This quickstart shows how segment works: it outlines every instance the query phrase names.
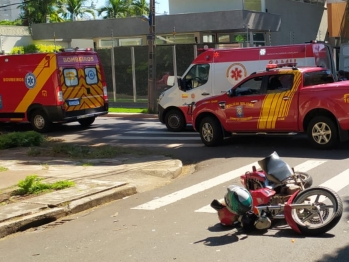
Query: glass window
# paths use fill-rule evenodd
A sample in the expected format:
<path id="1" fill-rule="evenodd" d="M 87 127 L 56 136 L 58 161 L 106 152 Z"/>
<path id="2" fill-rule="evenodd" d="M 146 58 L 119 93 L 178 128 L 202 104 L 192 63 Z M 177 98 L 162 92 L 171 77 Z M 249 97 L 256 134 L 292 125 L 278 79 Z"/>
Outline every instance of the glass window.
<path id="1" fill-rule="evenodd" d="M 195 43 L 195 35 L 193 34 L 178 34 L 174 35 L 170 34 L 172 35 L 156 35 L 155 43 L 158 44 L 175 44 L 173 43 L 180 44 L 190 44 Z"/>
<path id="2" fill-rule="evenodd" d="M 214 43 L 215 41 L 215 36 L 210 34 L 204 34 L 203 37 L 203 42 L 206 43 Z"/>
<path id="3" fill-rule="evenodd" d="M 235 89 L 235 96 L 241 96 L 248 95 L 259 94 L 261 93 L 261 89 L 262 81 L 263 77 L 257 77 L 250 79 L 243 83 Z"/>
<path id="4" fill-rule="evenodd" d="M 323 71 L 319 71 L 306 73 L 304 75 L 303 85 L 304 87 L 309 86 L 323 84 L 329 83 L 333 83 L 334 82 L 334 78 L 331 71 L 329 70 L 321 70 Z"/>
<path id="5" fill-rule="evenodd" d="M 78 79 L 77 70 L 75 69 L 64 69 L 63 72 L 64 76 L 64 80 L 67 87 L 73 86 L 77 86 L 78 84 Z"/>
<path id="6" fill-rule="evenodd" d="M 140 38 L 130 38 L 126 39 L 119 39 L 119 45 L 122 46 L 137 46 L 142 45 L 142 39 Z"/>
<path id="7" fill-rule="evenodd" d="M 262 42 L 265 41 L 264 37 L 264 33 L 253 33 L 253 40 L 258 42 Z"/>
<path id="8" fill-rule="evenodd" d="M 202 64 L 198 65 L 195 65 L 190 69 L 185 77 L 186 86 L 186 90 L 188 90 L 199 87 L 200 86 L 206 84 L 206 81 L 207 83 L 209 77 L 209 73 L 210 65 L 208 64 Z"/>
<path id="9" fill-rule="evenodd" d="M 293 74 L 276 74 L 278 75 L 273 75 L 269 76 L 267 89 L 267 93 L 275 93 L 284 92 L 289 90 L 292 89 L 294 76 Z"/>
<path id="10" fill-rule="evenodd" d="M 91 85 L 92 84 L 97 84 L 98 82 L 98 77 L 96 68 L 85 68 L 85 75 L 86 83 Z"/>
<path id="11" fill-rule="evenodd" d="M 230 41 L 230 35 L 228 34 L 218 34 L 218 42 L 221 43 L 229 43 Z"/>
<path id="12" fill-rule="evenodd" d="M 100 42 L 100 47 L 107 47 L 118 46 L 118 40 L 116 39 L 113 40 L 109 39 L 101 39 Z"/>

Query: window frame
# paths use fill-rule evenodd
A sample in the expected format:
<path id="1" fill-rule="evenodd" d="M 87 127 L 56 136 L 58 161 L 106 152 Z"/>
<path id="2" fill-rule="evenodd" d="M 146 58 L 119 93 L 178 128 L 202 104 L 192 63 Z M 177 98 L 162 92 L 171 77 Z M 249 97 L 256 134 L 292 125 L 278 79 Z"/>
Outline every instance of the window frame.
<path id="1" fill-rule="evenodd" d="M 63 73 L 63 77 L 65 86 L 70 87 L 75 87 L 79 85 L 79 83 L 78 70 L 75 68 L 64 68 L 62 72 Z M 65 72 L 66 71 L 68 71 L 66 70 L 72 71 L 74 70 L 75 72 L 76 84 L 73 84 L 69 83 L 68 85 L 67 78 Z M 74 80 L 69 80 L 72 81 Z"/>

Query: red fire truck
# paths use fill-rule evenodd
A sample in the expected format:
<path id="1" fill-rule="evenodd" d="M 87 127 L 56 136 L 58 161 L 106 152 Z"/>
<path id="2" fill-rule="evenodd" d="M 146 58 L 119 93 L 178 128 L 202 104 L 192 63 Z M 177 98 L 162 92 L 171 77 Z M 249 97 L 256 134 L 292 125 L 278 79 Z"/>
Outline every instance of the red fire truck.
<path id="1" fill-rule="evenodd" d="M 0 55 L 0 122 L 30 122 L 34 130 L 40 132 L 46 132 L 50 130 L 53 123 L 63 123 L 77 121 L 83 126 L 88 126 L 92 124 L 97 116 L 107 114 L 108 112 L 108 102 L 106 82 L 102 66 L 96 52 L 86 49 L 84 50 L 73 49 L 69 50 L 62 50 L 57 53 L 44 53 L 9 55 Z"/>
<path id="2" fill-rule="evenodd" d="M 266 71 L 257 72 L 249 76 L 223 94 L 200 100 L 192 106 L 193 128 L 200 133 L 202 142 L 207 146 L 215 146 L 221 144 L 225 138 L 238 135 L 294 135 L 298 133 L 306 133 L 311 144 L 315 147 L 321 149 L 333 148 L 339 141 L 349 141 L 349 81 L 342 81 L 336 82 L 332 72 L 328 69 L 320 67 L 284 67 L 274 64 L 269 64 Z"/>

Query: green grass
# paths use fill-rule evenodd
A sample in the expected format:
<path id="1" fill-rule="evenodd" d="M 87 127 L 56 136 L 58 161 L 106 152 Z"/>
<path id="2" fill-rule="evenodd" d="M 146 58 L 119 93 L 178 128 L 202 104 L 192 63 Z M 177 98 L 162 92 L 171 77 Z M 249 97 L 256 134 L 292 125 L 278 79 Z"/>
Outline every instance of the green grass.
<path id="1" fill-rule="evenodd" d="M 115 102 L 134 102 L 134 99 L 132 98 L 117 98 Z M 148 99 L 146 98 L 138 98 L 137 97 L 136 102 L 148 102 Z M 114 102 L 114 99 L 111 97 L 110 96 L 108 100 L 111 102 Z"/>
<path id="2" fill-rule="evenodd" d="M 148 111 L 147 109 L 143 108 L 109 108 L 109 112 L 116 113 L 147 113 Z"/>
<path id="3" fill-rule="evenodd" d="M 46 183 L 40 182 L 45 178 L 40 178 L 36 175 L 30 175 L 32 176 L 27 176 L 24 180 L 20 180 L 17 184 L 18 188 L 14 193 L 14 195 L 20 195 L 37 194 L 56 190 L 60 190 L 62 189 L 71 187 L 75 185 L 76 184 L 72 181 L 65 180 L 59 181 L 52 183 Z"/>
<path id="4" fill-rule="evenodd" d="M 122 155 L 127 155 L 131 154 L 140 156 L 149 154 L 149 150 L 141 150 L 133 148 L 122 147 L 118 147 L 107 145 L 97 146 L 81 145 L 66 143 L 47 143 L 46 145 L 39 148 L 31 148 L 27 151 L 28 156 L 33 156 L 37 157 L 41 156 L 60 157 L 70 158 L 77 159 L 90 159 L 109 158 L 113 158 Z M 93 164 L 84 161 L 84 166 L 92 165 Z M 45 165 L 42 166 L 45 168 Z"/>
<path id="5" fill-rule="evenodd" d="M 8 168 L 0 166 L 0 172 L 7 171 L 8 171 Z"/>

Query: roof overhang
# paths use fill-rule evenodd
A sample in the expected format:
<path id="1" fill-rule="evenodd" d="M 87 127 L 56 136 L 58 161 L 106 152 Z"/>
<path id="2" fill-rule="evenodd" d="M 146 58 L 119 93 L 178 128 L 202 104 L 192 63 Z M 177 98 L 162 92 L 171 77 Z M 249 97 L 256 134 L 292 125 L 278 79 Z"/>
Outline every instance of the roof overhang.
<path id="1" fill-rule="evenodd" d="M 192 13 L 169 15 L 156 16 L 155 23 L 155 30 L 157 34 L 171 34 L 175 28 L 176 33 L 202 32 L 209 31 L 237 31 L 246 30 L 247 24 L 250 31 L 269 31 L 274 32 L 279 31 L 281 23 L 281 16 L 279 15 L 261 12 L 255 12 L 243 10 L 232 10 L 230 11 L 209 12 L 201 13 Z M 115 37 L 128 37 L 138 35 L 146 35 L 149 31 L 149 27 L 148 23 L 143 21 L 141 17 L 131 17 L 127 18 L 122 18 L 98 20 L 79 21 L 58 23 L 32 24 L 32 38 L 36 40 L 53 39 L 54 34 L 56 38 L 73 39 L 88 39 L 114 36 Z"/>

